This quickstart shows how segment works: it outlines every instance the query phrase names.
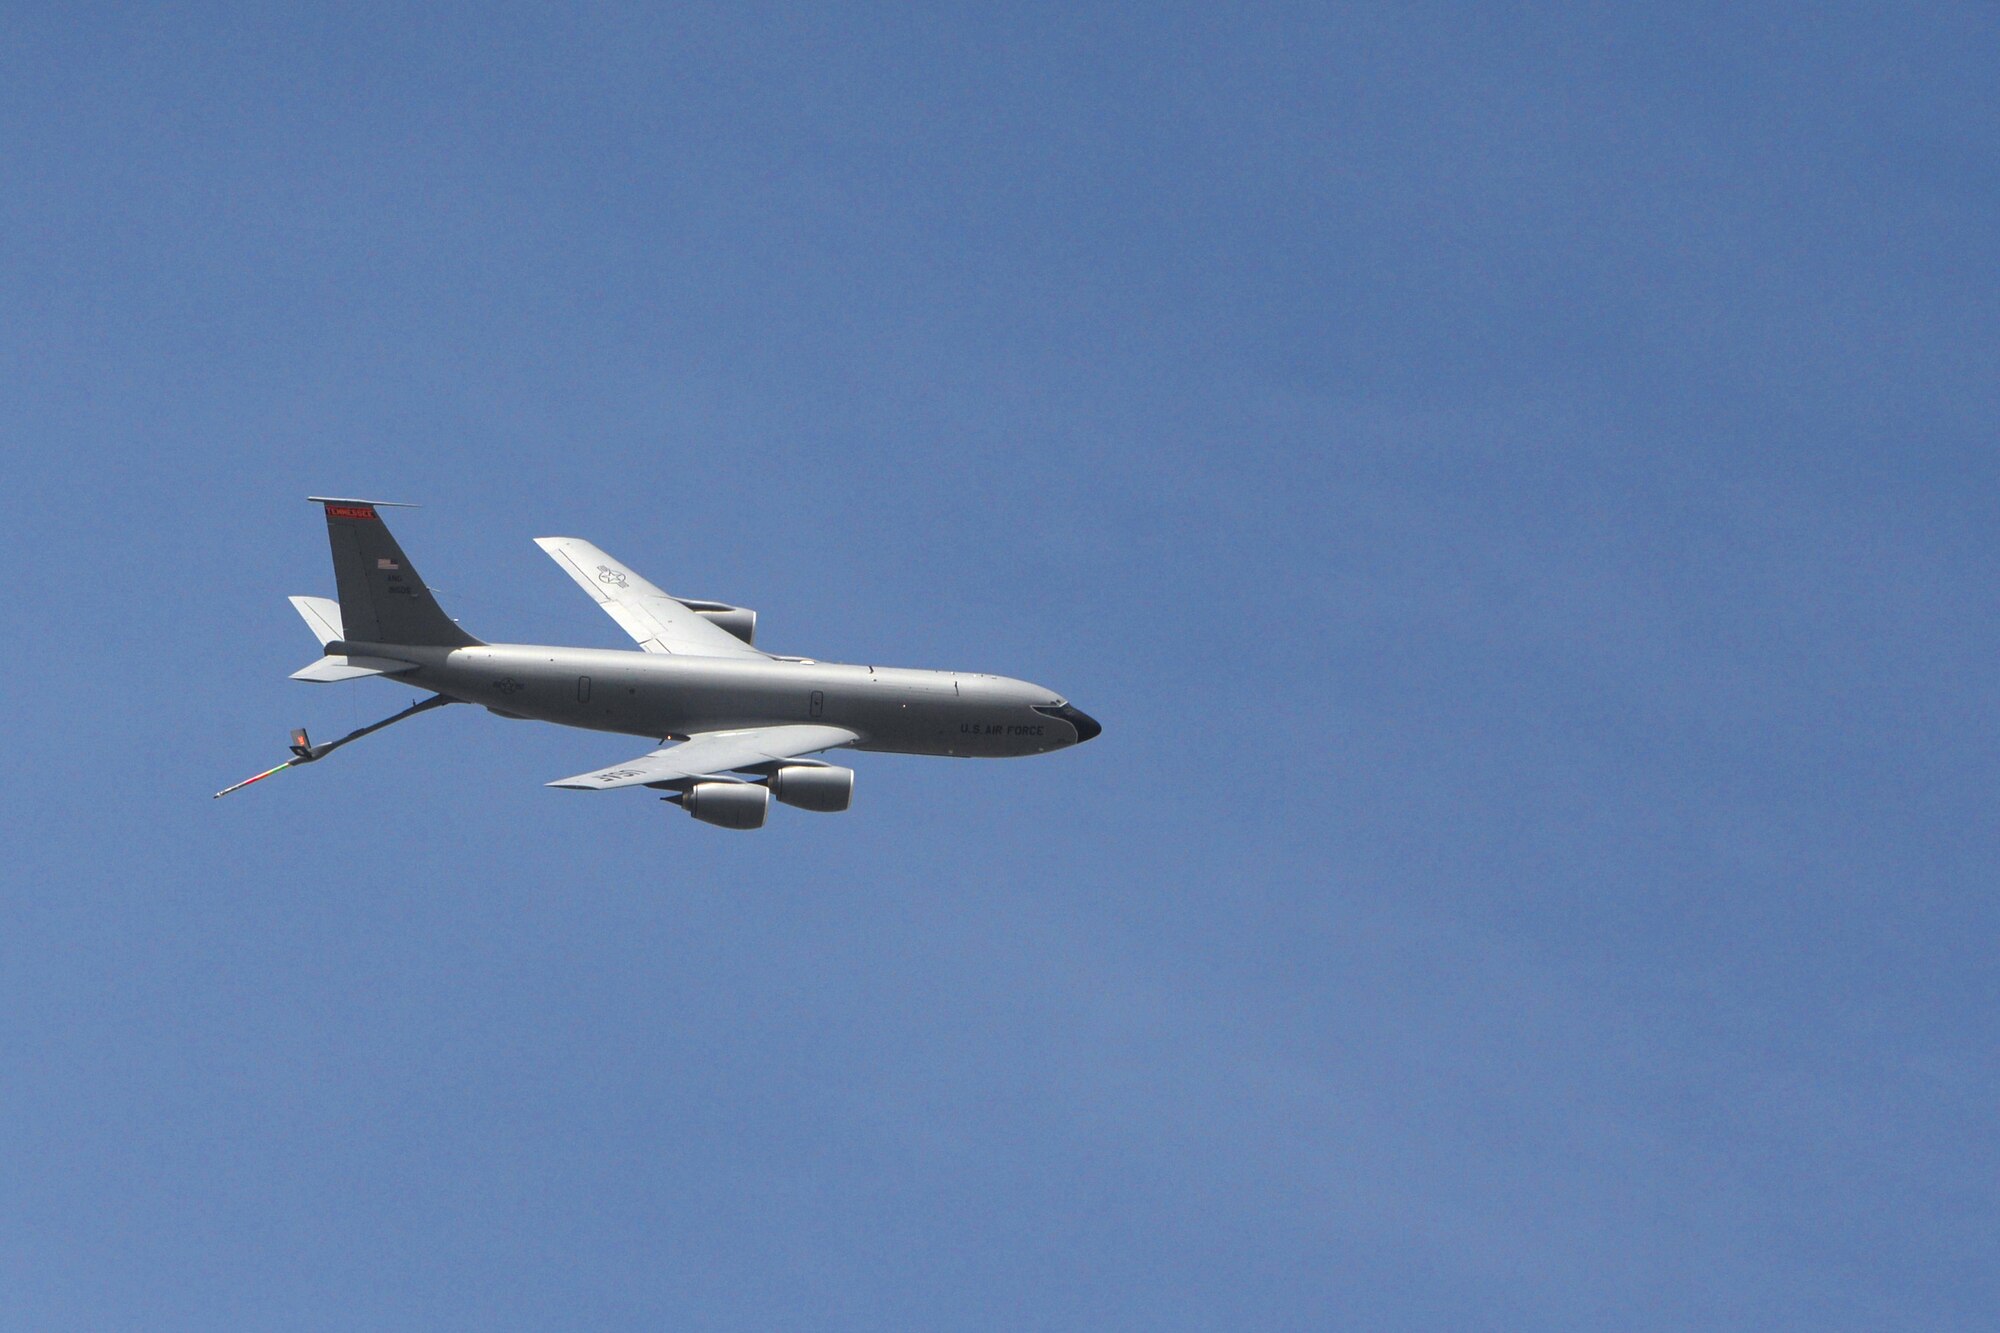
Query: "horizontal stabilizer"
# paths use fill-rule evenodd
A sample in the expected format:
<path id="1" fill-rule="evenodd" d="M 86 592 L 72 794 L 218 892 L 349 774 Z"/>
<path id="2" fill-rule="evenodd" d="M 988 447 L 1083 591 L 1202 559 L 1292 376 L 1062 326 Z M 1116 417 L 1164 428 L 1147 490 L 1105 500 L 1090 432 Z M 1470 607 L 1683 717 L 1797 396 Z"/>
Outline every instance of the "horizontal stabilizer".
<path id="1" fill-rule="evenodd" d="M 308 625 L 321 645 L 344 638 L 339 604 L 332 599 L 320 597 L 294 596 L 288 599 Z"/>
<path id="2" fill-rule="evenodd" d="M 362 656 L 344 657 L 326 656 L 291 675 L 292 679 L 316 683 L 330 683 L 377 675 L 392 675 L 416 669 L 418 664 L 394 659 Z"/>

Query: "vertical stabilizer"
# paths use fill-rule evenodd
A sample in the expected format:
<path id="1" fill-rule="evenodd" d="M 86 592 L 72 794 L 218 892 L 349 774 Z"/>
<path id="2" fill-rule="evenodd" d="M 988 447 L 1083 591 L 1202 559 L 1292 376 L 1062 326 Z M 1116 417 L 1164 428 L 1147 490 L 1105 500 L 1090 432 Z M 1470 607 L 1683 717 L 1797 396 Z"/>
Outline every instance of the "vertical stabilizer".
<path id="1" fill-rule="evenodd" d="M 472 646 L 481 643 L 446 616 L 376 511 L 383 502 L 311 497 L 324 506 L 336 580 L 343 636 L 349 641 L 418 646 Z"/>

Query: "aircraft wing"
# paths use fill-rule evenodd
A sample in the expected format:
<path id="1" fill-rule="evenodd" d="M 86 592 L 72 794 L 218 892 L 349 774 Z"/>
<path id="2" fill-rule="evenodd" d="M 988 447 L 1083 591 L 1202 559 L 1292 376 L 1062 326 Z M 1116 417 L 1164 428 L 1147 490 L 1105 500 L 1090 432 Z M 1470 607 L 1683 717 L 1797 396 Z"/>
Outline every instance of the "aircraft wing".
<path id="1" fill-rule="evenodd" d="M 549 786 L 586 790 L 602 790 L 712 775 L 798 757 L 855 742 L 858 734 L 842 728 L 815 724 L 797 724 L 693 734 L 686 742 L 660 749 L 626 763 L 552 782 Z"/>
<path id="2" fill-rule="evenodd" d="M 535 541 L 580 586 L 646 651 L 697 656 L 767 658 L 763 653 L 701 615 L 634 572 L 591 543 L 577 538 L 545 537 Z"/>

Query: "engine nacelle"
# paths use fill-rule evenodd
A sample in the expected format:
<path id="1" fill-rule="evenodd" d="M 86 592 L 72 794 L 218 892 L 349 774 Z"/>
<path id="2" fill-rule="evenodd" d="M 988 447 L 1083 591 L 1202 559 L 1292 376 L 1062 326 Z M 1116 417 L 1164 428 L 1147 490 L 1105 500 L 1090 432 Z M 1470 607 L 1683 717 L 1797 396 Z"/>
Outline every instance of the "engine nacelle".
<path id="1" fill-rule="evenodd" d="M 679 803 L 694 819 L 731 829 L 756 829 L 765 823 L 771 793 L 763 786 L 747 783 L 715 782 L 698 782 L 682 795 Z"/>
<path id="2" fill-rule="evenodd" d="M 698 600 L 686 600 L 684 604 L 747 644 L 754 646 L 757 615 L 756 611 L 718 602 Z"/>
<path id="3" fill-rule="evenodd" d="M 854 772 L 846 767 L 787 765 L 776 770 L 768 780 L 771 793 L 780 801 L 801 809 L 822 812 L 841 812 L 850 807 L 854 783 Z"/>

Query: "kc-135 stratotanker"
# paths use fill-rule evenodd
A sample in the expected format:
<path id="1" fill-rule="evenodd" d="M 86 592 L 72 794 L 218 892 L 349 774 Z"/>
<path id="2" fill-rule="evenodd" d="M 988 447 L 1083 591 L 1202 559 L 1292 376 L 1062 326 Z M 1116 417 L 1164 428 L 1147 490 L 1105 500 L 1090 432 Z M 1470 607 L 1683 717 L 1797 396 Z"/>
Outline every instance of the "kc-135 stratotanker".
<path id="1" fill-rule="evenodd" d="M 1100 724 L 1046 687 L 994 675 L 831 663 L 769 653 L 755 646 L 756 612 L 726 603 L 670 596 L 588 541 L 539 537 L 537 544 L 632 637 L 641 651 L 481 642 L 444 613 L 379 515 L 389 502 L 310 497 L 324 508 L 339 599 L 298 596 L 290 599 L 321 643 L 323 656 L 292 678 L 322 684 L 380 675 L 434 692 L 410 708 L 331 742 L 313 744 L 303 729 L 293 733 L 292 759 L 220 792 L 227 794 L 419 713 L 451 703 L 477 703 L 504 717 L 655 738 L 663 746 L 621 764 L 549 783 L 574 790 L 653 787 L 698 820 L 736 830 L 762 826 L 772 799 L 810 811 L 845 811 L 852 798 L 854 771 L 811 757 L 836 748 L 933 756 L 1010 757 L 1060 750 L 1098 736 Z"/>

